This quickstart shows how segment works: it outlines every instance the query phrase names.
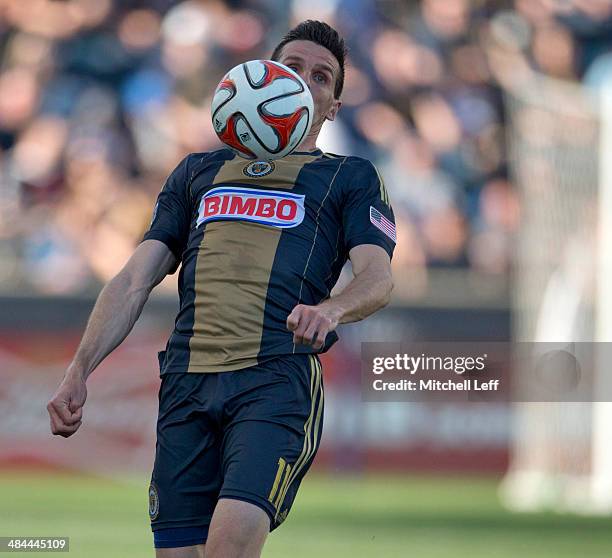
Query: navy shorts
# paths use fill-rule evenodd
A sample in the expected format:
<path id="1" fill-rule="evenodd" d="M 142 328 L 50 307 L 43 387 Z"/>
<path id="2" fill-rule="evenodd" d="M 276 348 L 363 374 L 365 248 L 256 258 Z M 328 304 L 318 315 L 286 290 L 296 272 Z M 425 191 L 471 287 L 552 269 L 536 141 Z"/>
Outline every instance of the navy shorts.
<path id="1" fill-rule="evenodd" d="M 303 477 L 312 463 L 320 443 L 323 411 L 323 384 L 319 359 L 315 355 L 296 354 L 275 358 L 259 365 L 233 372 L 209 373 L 168 373 L 163 375 L 159 395 L 159 408 L 155 462 L 149 492 L 149 510 L 156 548 L 186 546 L 204 543 L 215 506 L 220 498 L 231 498 L 249 502 L 263 509 L 269 515 L 271 531 L 287 517 Z"/>

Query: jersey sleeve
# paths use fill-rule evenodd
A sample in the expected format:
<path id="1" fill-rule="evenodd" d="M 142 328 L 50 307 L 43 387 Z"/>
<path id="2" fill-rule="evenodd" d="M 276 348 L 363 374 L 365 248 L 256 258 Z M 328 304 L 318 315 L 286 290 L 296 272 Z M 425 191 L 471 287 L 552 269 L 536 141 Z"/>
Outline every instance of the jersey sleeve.
<path id="1" fill-rule="evenodd" d="M 154 239 L 165 243 L 175 256 L 179 263 L 183 252 L 186 247 L 190 230 L 191 216 L 191 206 L 187 187 L 189 177 L 188 170 L 189 156 L 186 156 L 168 177 L 164 186 L 158 196 L 149 230 L 145 234 L 142 240 Z"/>
<path id="2" fill-rule="evenodd" d="M 372 244 L 380 246 L 392 257 L 396 242 L 396 231 L 394 215 L 385 186 L 377 170 L 372 163 L 366 160 L 364 165 L 354 174 L 348 184 L 343 211 L 343 218 L 344 240 L 348 251 L 361 244 Z"/>

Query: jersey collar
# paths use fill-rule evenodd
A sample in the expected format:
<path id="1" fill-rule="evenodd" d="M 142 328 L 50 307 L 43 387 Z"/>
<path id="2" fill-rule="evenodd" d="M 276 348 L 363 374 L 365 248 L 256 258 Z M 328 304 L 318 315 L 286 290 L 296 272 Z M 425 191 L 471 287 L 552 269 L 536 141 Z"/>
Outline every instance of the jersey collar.
<path id="1" fill-rule="evenodd" d="M 317 148 L 311 151 L 295 151 L 290 154 L 294 155 L 292 154 L 299 155 L 321 155 L 322 153 L 323 152 L 319 149 Z"/>

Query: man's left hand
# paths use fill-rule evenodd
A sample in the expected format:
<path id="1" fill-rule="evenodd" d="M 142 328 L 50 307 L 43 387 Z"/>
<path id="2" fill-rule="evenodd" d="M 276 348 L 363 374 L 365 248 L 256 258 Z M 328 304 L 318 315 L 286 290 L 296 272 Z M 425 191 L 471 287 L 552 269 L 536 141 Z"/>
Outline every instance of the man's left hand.
<path id="1" fill-rule="evenodd" d="M 287 326 L 288 330 L 293 332 L 293 344 L 299 344 L 312 345 L 315 350 L 321 349 L 324 345 L 327 334 L 332 331 L 337 327 L 339 319 L 339 312 L 332 307 L 324 304 L 313 306 L 298 304 L 292 311 L 287 319 Z"/>

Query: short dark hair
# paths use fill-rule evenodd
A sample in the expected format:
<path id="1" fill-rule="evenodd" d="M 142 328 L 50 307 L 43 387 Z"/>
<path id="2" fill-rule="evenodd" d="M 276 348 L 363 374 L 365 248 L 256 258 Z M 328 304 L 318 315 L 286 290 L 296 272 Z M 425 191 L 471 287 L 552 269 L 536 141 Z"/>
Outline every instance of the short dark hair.
<path id="1" fill-rule="evenodd" d="M 275 48 L 270 59 L 277 61 L 281 54 L 283 47 L 290 42 L 297 40 L 305 40 L 313 42 L 329 50 L 335 57 L 339 63 L 340 73 L 336 81 L 334 91 L 334 96 L 337 100 L 342 92 L 344 84 L 345 68 L 345 59 L 347 55 L 347 50 L 344 40 L 334 28 L 324 22 L 312 20 L 307 20 L 300 23 L 286 34 Z"/>

